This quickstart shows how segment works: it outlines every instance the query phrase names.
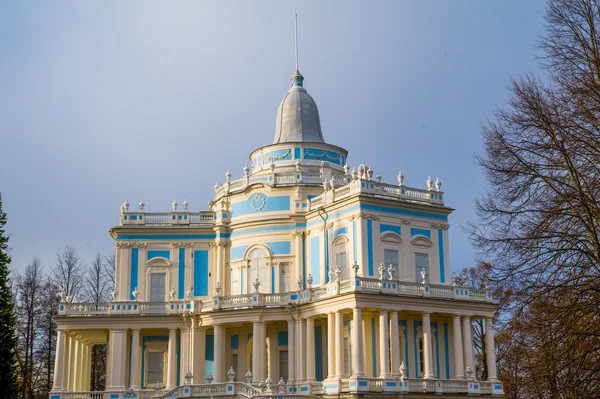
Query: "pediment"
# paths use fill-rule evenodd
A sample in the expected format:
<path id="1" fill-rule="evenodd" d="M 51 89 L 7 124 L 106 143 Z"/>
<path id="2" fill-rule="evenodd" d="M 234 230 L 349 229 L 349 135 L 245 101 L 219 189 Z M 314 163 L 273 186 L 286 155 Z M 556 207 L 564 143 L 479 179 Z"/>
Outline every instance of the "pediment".
<path id="1" fill-rule="evenodd" d="M 151 267 L 170 267 L 172 263 L 167 259 L 163 257 L 154 257 L 146 262 L 146 266 Z"/>
<path id="2" fill-rule="evenodd" d="M 417 235 L 412 238 L 411 243 L 416 246 L 427 247 L 431 247 L 433 246 L 433 242 L 425 236 L 423 235 Z"/>

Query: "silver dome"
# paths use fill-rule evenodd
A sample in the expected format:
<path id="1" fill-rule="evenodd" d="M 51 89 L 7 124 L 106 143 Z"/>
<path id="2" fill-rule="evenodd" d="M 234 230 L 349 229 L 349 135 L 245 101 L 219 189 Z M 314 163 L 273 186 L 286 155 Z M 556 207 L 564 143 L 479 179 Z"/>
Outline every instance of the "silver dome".
<path id="1" fill-rule="evenodd" d="M 289 142 L 319 142 L 324 143 L 320 122 L 319 113 L 316 103 L 303 87 L 303 76 L 297 71 L 292 77 L 292 87 L 283 99 L 279 106 L 277 116 L 275 138 L 273 144 Z"/>

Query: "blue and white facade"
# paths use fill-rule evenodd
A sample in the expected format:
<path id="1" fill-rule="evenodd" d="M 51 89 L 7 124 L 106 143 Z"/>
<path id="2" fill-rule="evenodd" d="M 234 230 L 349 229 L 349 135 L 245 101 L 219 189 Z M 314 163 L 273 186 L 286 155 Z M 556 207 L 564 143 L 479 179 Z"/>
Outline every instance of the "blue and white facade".
<path id="1" fill-rule="evenodd" d="M 303 87 L 304 77 L 296 71 L 291 88 L 278 109 L 275 142 L 252 152 L 240 178 L 233 179 L 228 171 L 224 184 L 215 186 L 209 210 L 190 212 L 188 203 L 173 203 L 170 213 L 147 212 L 143 203 L 135 210 L 127 203 L 123 204 L 118 225 L 110 230 L 116 250 L 116 281 L 111 303 L 61 303 L 57 319 L 58 333 L 54 388 L 50 399 L 96 397 L 89 392 L 90 352 L 93 344 L 108 344 L 107 398 L 150 397 L 305 395 L 408 394 L 438 393 L 446 396 L 502 394 L 502 385 L 497 381 L 491 322 L 496 308 L 490 291 L 460 286 L 450 272 L 449 215 L 453 210 L 445 205 L 440 183 L 427 180 L 427 189 L 406 188 L 401 173 L 393 184 L 385 183 L 364 164 L 349 168 L 347 150 L 324 141 L 316 104 Z M 477 381 L 472 377 L 473 355 L 471 323 L 476 317 L 488 322 L 487 347 L 489 381 Z M 261 380 L 271 387 L 260 389 Z"/>

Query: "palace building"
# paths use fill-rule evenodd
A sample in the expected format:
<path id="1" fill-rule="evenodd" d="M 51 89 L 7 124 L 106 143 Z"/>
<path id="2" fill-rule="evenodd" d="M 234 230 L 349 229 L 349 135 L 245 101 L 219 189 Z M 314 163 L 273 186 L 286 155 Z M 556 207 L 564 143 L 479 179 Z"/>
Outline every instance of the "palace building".
<path id="1" fill-rule="evenodd" d="M 296 70 L 291 87 L 278 108 L 274 142 L 252 151 L 249 164 L 236 180 L 227 171 L 225 183 L 214 186 L 214 196 L 207 211 L 191 212 L 188 203 L 173 202 L 171 212 L 147 212 L 143 201 L 135 211 L 127 201 L 122 207 L 118 225 L 108 230 L 115 241 L 116 261 L 115 286 L 110 303 L 79 303 L 63 297 L 56 321 L 58 330 L 52 399 L 220 397 L 283 397 L 389 395 L 417 398 L 437 394 L 449 397 L 503 395 L 502 384 L 497 380 L 492 322 L 496 307 L 490 290 L 467 287 L 463 278 L 451 274 L 448 234 L 450 207 L 446 206 L 440 182 L 428 179 L 424 189 L 406 187 L 401 172 L 394 183 L 385 183 L 367 166 L 348 167 L 347 150 L 324 141 L 317 104 L 304 88 L 304 77 Z M 484 318 L 487 329 L 485 340 L 488 381 L 474 379 L 474 352 L 472 321 Z M 91 346 L 107 344 L 106 392 L 90 392 Z"/>

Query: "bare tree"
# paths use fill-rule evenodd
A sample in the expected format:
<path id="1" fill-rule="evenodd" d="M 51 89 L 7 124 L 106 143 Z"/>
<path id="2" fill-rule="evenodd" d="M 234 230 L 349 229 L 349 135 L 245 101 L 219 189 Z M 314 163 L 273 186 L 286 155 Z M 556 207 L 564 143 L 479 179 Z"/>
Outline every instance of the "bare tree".
<path id="1" fill-rule="evenodd" d="M 57 253 L 56 264 L 52 270 L 53 280 L 55 284 L 59 287 L 60 292 L 64 293 L 64 295 L 75 299 L 79 295 L 83 283 L 84 267 L 80 258 L 76 250 L 70 246 L 66 246 L 61 252 Z"/>
<path id="2" fill-rule="evenodd" d="M 114 252 L 113 253 L 105 258 L 104 266 L 104 270 L 105 278 L 112 284 L 110 288 L 114 288 L 115 284 L 115 278 L 116 260 L 116 256 Z"/>
<path id="3" fill-rule="evenodd" d="M 42 265 L 38 258 L 34 257 L 31 263 L 27 265 L 22 275 L 18 276 L 16 285 L 17 289 L 17 312 L 19 321 L 18 328 L 20 348 L 19 347 L 20 359 L 20 364 L 22 376 L 22 386 L 21 399 L 34 398 L 34 389 L 37 382 L 38 374 L 34 359 L 37 326 L 36 322 L 40 314 L 40 296 L 43 286 Z"/>
<path id="4" fill-rule="evenodd" d="M 102 255 L 97 253 L 94 259 L 91 263 L 86 278 L 86 282 L 84 292 L 86 301 L 97 304 L 108 301 L 110 297 L 110 292 L 114 285 L 109 274 L 106 269 L 110 270 L 110 265 L 107 265 L 108 262 L 104 261 Z M 105 386 L 106 362 L 106 345 L 93 345 L 92 350 L 90 389 L 93 391 L 103 391 Z"/>
<path id="5" fill-rule="evenodd" d="M 513 290 L 516 299 L 511 315 L 516 318 L 527 317 L 528 323 L 513 326 L 520 343 L 536 349 L 535 356 L 523 359 L 531 371 L 523 377 L 530 389 L 523 397 L 561 397 L 596 398 L 600 385 L 600 183 L 600 0 L 549 0 L 546 15 L 547 31 L 540 41 L 541 61 L 548 74 L 545 80 L 530 75 L 512 81 L 512 98 L 507 109 L 496 110 L 493 120 L 483 127 L 486 154 L 477 160 L 485 170 L 491 190 L 477 203 L 478 222 L 468 226 L 471 236 L 482 257 L 492 265 L 491 278 L 504 288 Z M 535 326 L 540 333 L 523 336 L 514 328 L 521 327 L 533 331 Z M 534 367 L 544 367 L 543 373 Z"/>
<path id="6" fill-rule="evenodd" d="M 36 342 L 36 349 L 34 359 L 40 372 L 40 378 L 36 387 L 36 395 L 41 398 L 47 398 L 51 389 L 53 382 L 56 341 L 56 326 L 53 319 L 58 313 L 59 301 L 59 291 L 57 286 L 47 277 L 41 289 L 40 302 L 40 310 L 36 328 L 38 332 Z"/>

